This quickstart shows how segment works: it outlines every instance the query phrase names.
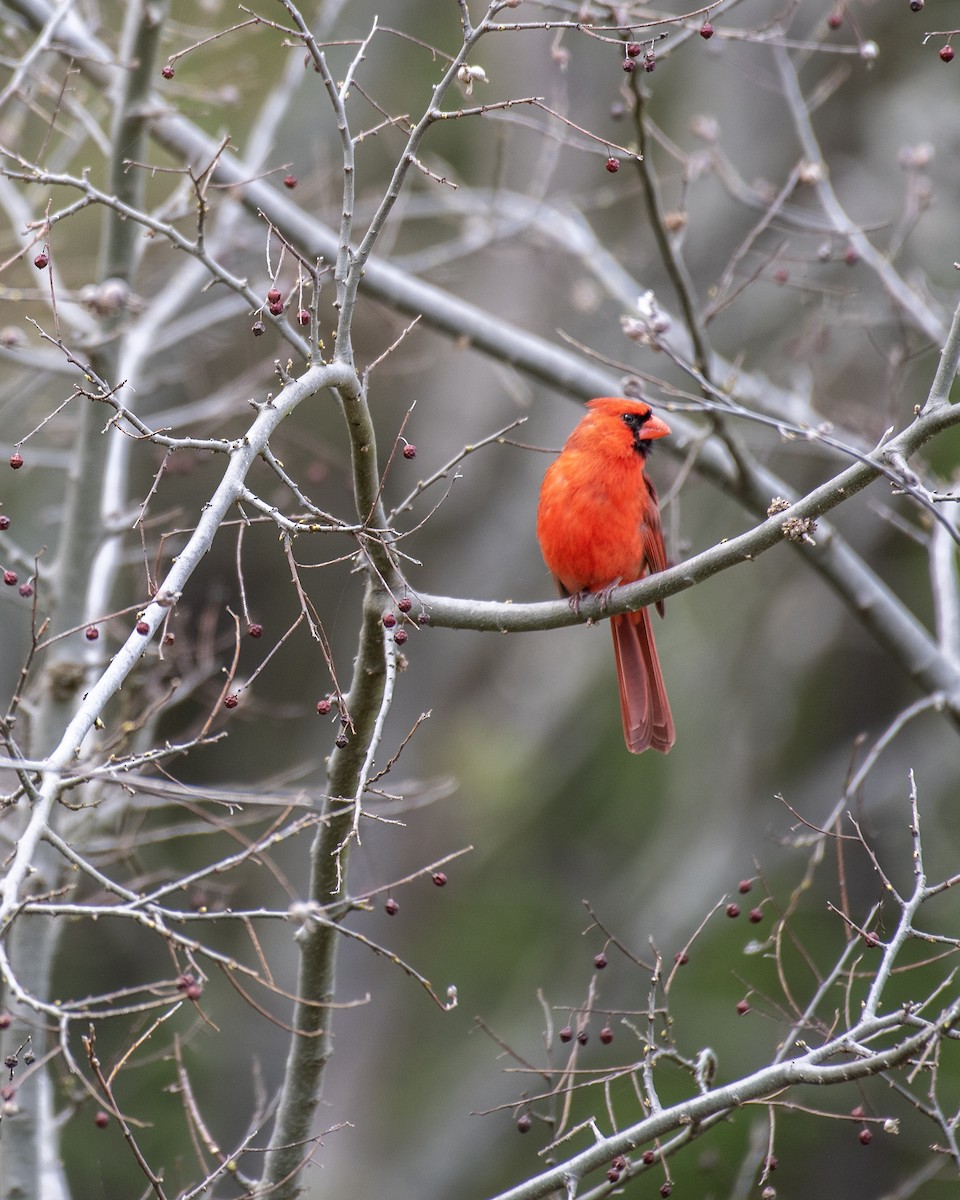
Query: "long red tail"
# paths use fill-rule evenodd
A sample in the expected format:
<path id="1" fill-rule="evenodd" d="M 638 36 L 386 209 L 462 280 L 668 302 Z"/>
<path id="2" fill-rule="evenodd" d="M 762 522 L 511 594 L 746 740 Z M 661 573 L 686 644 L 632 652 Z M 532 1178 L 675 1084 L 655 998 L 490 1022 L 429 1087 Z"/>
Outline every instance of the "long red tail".
<path id="1" fill-rule="evenodd" d="M 666 753 L 675 742 L 675 729 L 654 642 L 649 612 L 645 609 L 635 613 L 621 614 L 610 618 L 617 666 L 623 726 L 627 748 L 635 754 L 651 748 Z"/>

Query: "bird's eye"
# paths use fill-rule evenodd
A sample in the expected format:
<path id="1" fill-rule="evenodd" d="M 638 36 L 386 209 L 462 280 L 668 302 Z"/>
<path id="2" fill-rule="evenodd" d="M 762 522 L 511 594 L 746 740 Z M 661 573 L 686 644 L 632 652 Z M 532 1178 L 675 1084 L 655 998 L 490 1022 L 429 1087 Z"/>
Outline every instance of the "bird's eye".
<path id="1" fill-rule="evenodd" d="M 635 430 L 638 429 L 649 420 L 652 414 L 652 410 L 648 409 L 643 412 L 627 412 L 622 414 L 622 420 L 631 428 Z"/>

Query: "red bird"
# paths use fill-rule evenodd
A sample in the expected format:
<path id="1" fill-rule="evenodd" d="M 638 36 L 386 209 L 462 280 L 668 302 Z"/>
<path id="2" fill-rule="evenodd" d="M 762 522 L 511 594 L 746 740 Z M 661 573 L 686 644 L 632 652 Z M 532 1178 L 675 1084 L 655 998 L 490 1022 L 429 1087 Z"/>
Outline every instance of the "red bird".
<path id="1" fill-rule="evenodd" d="M 582 592 L 601 592 L 665 568 L 666 561 L 657 496 L 644 468 L 653 440 L 670 434 L 670 429 L 644 401 L 619 398 L 597 398 L 587 404 L 588 411 L 571 434 L 558 458 L 548 468 L 541 487 L 536 530 L 543 557 L 562 594 L 575 606 Z M 629 751 L 639 753 L 650 747 L 666 753 L 675 742 L 675 729 L 656 652 L 648 610 L 612 616 L 611 620 L 625 739 Z"/>

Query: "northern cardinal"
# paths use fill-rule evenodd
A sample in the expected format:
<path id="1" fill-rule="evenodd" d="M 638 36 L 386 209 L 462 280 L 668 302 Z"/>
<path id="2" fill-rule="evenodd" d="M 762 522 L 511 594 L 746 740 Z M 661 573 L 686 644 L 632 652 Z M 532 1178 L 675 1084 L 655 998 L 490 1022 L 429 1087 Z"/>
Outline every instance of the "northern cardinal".
<path id="1" fill-rule="evenodd" d="M 575 607 L 581 592 L 602 592 L 667 566 L 656 491 L 644 471 L 653 440 L 670 434 L 669 428 L 644 401 L 621 398 L 597 398 L 587 404 L 588 411 L 571 434 L 558 458 L 548 468 L 541 487 L 536 532 L 544 559 L 562 594 L 570 597 Z M 675 731 L 654 643 L 649 613 L 645 610 L 611 617 L 626 745 L 631 752 L 639 753 L 650 747 L 666 753 L 674 743 Z"/>

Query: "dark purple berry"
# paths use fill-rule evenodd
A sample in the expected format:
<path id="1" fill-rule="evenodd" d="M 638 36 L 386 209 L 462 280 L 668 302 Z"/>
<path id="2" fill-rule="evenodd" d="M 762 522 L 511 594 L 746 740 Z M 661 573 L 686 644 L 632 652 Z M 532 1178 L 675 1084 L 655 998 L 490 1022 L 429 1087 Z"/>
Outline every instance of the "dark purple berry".
<path id="1" fill-rule="evenodd" d="M 292 174 L 287 174 L 284 178 L 283 183 L 285 187 L 292 190 L 297 186 L 298 180 L 296 176 Z"/>
<path id="2" fill-rule="evenodd" d="M 85 631 L 85 636 L 88 641 L 96 641 L 99 637 L 99 629 L 95 626 L 89 626 Z"/>
<path id="3" fill-rule="evenodd" d="M 12 469 L 17 470 L 23 466 L 24 462 L 22 455 L 18 452 L 14 452 L 10 457 L 9 464 Z"/>
<path id="4" fill-rule="evenodd" d="M 866 1127 L 859 1132 L 858 1138 L 862 1146 L 866 1146 L 870 1144 L 873 1136 L 871 1130 Z"/>
<path id="5" fill-rule="evenodd" d="M 568 1025 L 561 1028 L 558 1035 L 561 1042 L 566 1043 L 570 1042 L 574 1036 L 572 1028 Z"/>
<path id="6" fill-rule="evenodd" d="M 349 743 L 349 739 L 345 733 L 340 733 L 335 740 L 335 744 L 338 749 L 343 749 L 347 747 Z"/>
<path id="7" fill-rule="evenodd" d="M 621 1172 L 612 1167 L 607 1172 L 606 1178 L 611 1183 L 618 1183 L 621 1177 Z"/>
<path id="8" fill-rule="evenodd" d="M 530 1130 L 532 1122 L 530 1115 L 526 1113 L 523 1113 L 517 1118 L 516 1127 L 519 1133 L 524 1134 Z"/>
<path id="9" fill-rule="evenodd" d="M 285 309 L 282 301 L 277 301 L 269 304 L 269 310 L 272 315 L 277 316 L 281 315 Z"/>
<path id="10" fill-rule="evenodd" d="M 609 1045 L 612 1041 L 614 1036 L 612 1029 L 608 1026 L 604 1026 L 599 1032 L 599 1039 L 603 1045 Z"/>
<path id="11" fill-rule="evenodd" d="M 171 65 L 167 64 L 161 68 L 161 74 L 164 79 L 169 80 L 173 78 L 175 73 L 174 69 Z"/>
<path id="12" fill-rule="evenodd" d="M 594 967 L 598 970 L 605 969 L 608 964 L 608 960 L 606 954 L 602 952 L 600 952 L 594 956 Z"/>
<path id="13" fill-rule="evenodd" d="M 104 1128 L 108 1126 L 110 1122 L 110 1116 L 105 1110 L 100 1110 L 95 1114 L 94 1122 L 97 1128 Z"/>
<path id="14" fill-rule="evenodd" d="M 42 252 L 36 256 L 34 260 L 34 265 L 41 270 L 45 269 L 49 264 L 49 257 L 47 253 Z"/>
<path id="15" fill-rule="evenodd" d="M 741 909 L 736 903 L 729 903 L 726 908 L 726 915 L 731 919 L 739 917 Z"/>
<path id="16" fill-rule="evenodd" d="M 332 705 L 329 699 L 324 698 L 319 700 L 316 705 L 316 710 L 319 715 L 327 715 L 331 710 Z"/>
<path id="17" fill-rule="evenodd" d="M 763 913 L 761 908 L 757 907 L 751 910 L 748 918 L 750 922 L 755 924 L 761 922 L 763 918 Z"/>
<path id="18" fill-rule="evenodd" d="M 236 708 L 239 702 L 239 698 L 237 694 L 230 694 L 223 700 L 224 707 L 230 710 Z"/>
<path id="19" fill-rule="evenodd" d="M 622 61 L 622 68 L 625 73 L 632 73 L 636 68 L 636 63 L 633 58 L 627 57 Z"/>
<path id="20" fill-rule="evenodd" d="M 412 602 L 408 597 L 404 597 L 398 600 L 397 605 L 400 612 L 406 614 L 410 612 L 412 608 Z M 0 526 L 1 529 L 4 526 Z"/>
<path id="21" fill-rule="evenodd" d="M 714 28 L 710 22 L 706 20 L 699 30 L 700 35 L 703 39 L 708 40 L 714 35 Z"/>
<path id="22" fill-rule="evenodd" d="M 262 637 L 263 631 L 262 625 L 258 623 L 251 623 L 248 627 L 248 636 L 255 639 Z"/>
<path id="23" fill-rule="evenodd" d="M 634 58 L 639 57 L 642 52 L 642 44 L 635 42 L 627 43 L 626 50 L 627 57 Z"/>
<path id="24" fill-rule="evenodd" d="M 749 879 L 742 879 L 737 887 L 740 894 L 748 894 L 752 889 L 753 881 Z"/>
<path id="25" fill-rule="evenodd" d="M 642 1162 L 646 1165 L 650 1165 L 654 1163 L 655 1159 L 655 1155 L 654 1151 L 648 1149 L 643 1152 L 642 1156 Z"/>
<path id="26" fill-rule="evenodd" d="M 266 294 L 266 299 L 268 304 L 276 304 L 282 300 L 282 293 L 276 287 L 272 287 Z"/>
<path id="27" fill-rule="evenodd" d="M 26 581 L 25 583 L 21 584 L 18 590 L 21 597 L 28 598 L 32 597 L 34 590 L 32 584 Z"/>
<path id="28" fill-rule="evenodd" d="M 834 31 L 838 29 L 842 26 L 842 14 L 839 12 L 832 12 L 827 18 L 827 24 L 829 29 Z"/>
<path id="29" fill-rule="evenodd" d="M 139 621 L 135 627 L 137 633 L 143 636 L 149 635 L 150 631 L 150 625 L 145 621 Z"/>
<path id="30" fill-rule="evenodd" d="M 606 160 L 605 167 L 609 173 L 614 174 L 618 172 L 620 168 L 620 164 L 618 159 L 612 156 Z"/>
<path id="31" fill-rule="evenodd" d="M 0 514 L 0 531 L 5 531 L 9 529 L 10 523 L 10 518 L 5 514 Z"/>
<path id="32" fill-rule="evenodd" d="M 393 638 L 395 644 L 400 645 L 405 644 L 409 636 L 406 630 L 401 628 L 394 633 Z"/>
<path id="33" fill-rule="evenodd" d="M 256 338 L 262 336 L 265 331 L 265 327 L 262 321 L 257 320 L 251 327 L 251 331 Z"/>
<path id="34" fill-rule="evenodd" d="M 689 957 L 686 952 L 680 951 L 675 954 L 675 964 L 681 966 L 686 965 L 689 961 Z"/>
<path id="35" fill-rule="evenodd" d="M 3 581 L 8 586 L 15 586 L 18 581 L 18 577 L 17 573 L 11 570 L 5 570 L 3 574 Z"/>
<path id="36" fill-rule="evenodd" d="M 390 897 L 385 901 L 384 908 L 385 912 L 389 915 L 395 915 L 399 910 L 399 904 L 394 898 Z"/>
<path id="37" fill-rule="evenodd" d="M 587 1044 L 589 1040 L 589 1033 L 585 1030 L 581 1030 L 577 1035 L 578 1044 L 582 1045 L 582 1046 Z"/>
<path id="38" fill-rule="evenodd" d="M 432 882 L 438 887 L 442 887 L 446 885 L 448 881 L 446 873 L 438 870 L 432 874 Z"/>
<path id="39" fill-rule="evenodd" d="M 415 445 L 409 443 L 404 446 L 403 453 L 403 458 L 410 460 L 416 457 L 417 450 Z"/>
<path id="40" fill-rule="evenodd" d="M 302 326 L 306 326 L 310 324 L 311 317 L 309 311 L 305 309 L 300 309 L 297 314 L 297 322 Z"/>
<path id="41" fill-rule="evenodd" d="M 397 622 L 396 616 L 391 612 L 388 611 L 383 614 L 382 619 L 382 623 L 384 627 L 389 629 L 394 627 Z"/>
<path id="42" fill-rule="evenodd" d="M 948 63 L 954 59 L 954 50 L 950 44 L 946 44 L 940 49 L 939 54 L 940 59 L 945 63 Z"/>
<path id="43" fill-rule="evenodd" d="M 750 1010 L 749 1002 L 745 999 L 743 999 L 737 1003 L 736 1008 L 737 1013 L 742 1016 L 747 1014 Z"/>

